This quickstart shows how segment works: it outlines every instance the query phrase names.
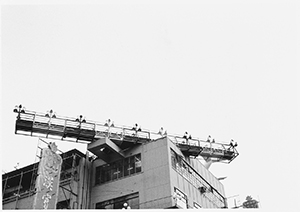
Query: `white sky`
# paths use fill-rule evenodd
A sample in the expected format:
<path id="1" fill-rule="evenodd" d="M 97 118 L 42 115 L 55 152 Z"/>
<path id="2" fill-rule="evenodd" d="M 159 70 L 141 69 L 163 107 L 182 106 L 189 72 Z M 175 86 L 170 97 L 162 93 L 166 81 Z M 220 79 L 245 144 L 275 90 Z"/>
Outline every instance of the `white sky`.
<path id="1" fill-rule="evenodd" d="M 298 208 L 299 186 L 299 120 L 300 116 L 299 109 L 299 63 L 299 4 L 291 2 L 241 1 L 213 1 L 196 4 L 183 4 L 185 1 L 176 1 L 176 4 L 136 4 L 110 4 L 2 5 L 1 12 L 1 47 L 2 63 L 1 83 L 2 87 L 1 142 L 2 170 L 9 171 L 19 162 L 21 168 L 34 162 L 38 138 L 14 135 L 15 115 L 12 111 L 17 104 L 23 104 L 27 109 L 42 112 L 52 109 L 59 115 L 74 117 L 81 114 L 90 120 L 103 122 L 110 117 L 117 124 L 130 126 L 137 122 L 143 127 L 156 131 L 162 126 L 170 133 L 183 134 L 186 130 L 193 136 L 206 139 L 209 134 L 218 141 L 229 142 L 231 138 L 238 142 L 240 155 L 230 164 L 213 164 L 211 170 L 217 177 L 228 176 L 223 182 L 227 196 L 240 195 L 238 199 L 242 204 L 247 194 L 260 199 L 263 209 Z M 63 152 L 76 147 L 85 152 L 86 146 L 67 142 L 55 141 Z M 228 203 L 232 205 L 233 198 Z"/>

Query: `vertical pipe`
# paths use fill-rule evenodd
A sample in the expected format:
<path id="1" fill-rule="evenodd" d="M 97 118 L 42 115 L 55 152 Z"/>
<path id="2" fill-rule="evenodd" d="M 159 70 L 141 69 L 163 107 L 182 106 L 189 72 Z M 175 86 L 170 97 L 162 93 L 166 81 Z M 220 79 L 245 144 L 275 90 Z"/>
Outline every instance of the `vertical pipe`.
<path id="1" fill-rule="evenodd" d="M 85 171 L 86 167 L 86 158 L 84 158 L 83 171 L 83 178 L 82 185 L 82 189 L 81 193 L 82 191 L 81 202 L 81 208 L 79 209 L 83 209 L 82 208 L 82 204 L 84 206 L 83 207 L 85 207 L 83 204 L 85 203 L 83 202 L 84 200 L 84 191 L 85 179 L 85 175 L 86 169 Z M 85 209 L 86 209 L 86 208 L 83 208 Z"/>
<path id="2" fill-rule="evenodd" d="M 90 191 L 89 186 L 91 185 L 89 185 L 91 174 L 90 176 L 89 170 L 90 172 L 90 167 L 88 161 L 89 163 L 89 156 L 90 155 L 86 154 L 86 172 L 87 176 L 86 181 L 86 189 L 85 208 L 88 208 L 89 193 Z"/>
<path id="3" fill-rule="evenodd" d="M 23 177 L 23 172 L 22 170 L 19 183 L 17 197 L 15 207 L 16 210 L 17 208 L 17 204 L 20 196 L 19 192 L 20 194 L 20 189 Z"/>
<path id="4" fill-rule="evenodd" d="M 32 171 L 32 173 L 30 185 L 30 193 L 33 193 L 34 191 L 35 186 L 33 186 L 34 182 L 33 184 L 34 180 L 34 178 L 36 174 L 35 172 L 36 168 L 36 165 L 34 165 Z"/>
<path id="5" fill-rule="evenodd" d="M 8 175 L 5 180 L 4 189 L 3 190 L 2 199 L 3 199 L 5 192 L 8 179 Z"/>
<path id="6" fill-rule="evenodd" d="M 93 122 L 94 128 L 93 127 L 94 132 L 94 136 L 92 137 L 92 141 L 90 142 L 93 142 L 95 138 L 96 134 L 96 124 L 94 123 Z"/>
<path id="7" fill-rule="evenodd" d="M 86 208 L 90 208 L 91 202 L 91 189 L 92 177 L 94 173 L 93 172 L 93 162 L 90 162 L 89 159 L 90 158 L 89 155 L 88 150 L 86 155 L 87 171 L 87 187 L 86 191 L 87 189 L 86 204 Z"/>
<path id="8" fill-rule="evenodd" d="M 76 161 L 76 156 L 73 152 L 72 159 L 73 159 L 72 162 L 72 172 L 71 177 L 72 175 L 71 180 L 71 191 L 73 191 L 74 182 L 74 176 L 75 178 L 74 173 L 74 169 Z M 70 205 L 70 210 L 71 209 L 75 209 L 73 207 L 74 203 L 73 205 L 74 200 L 72 199 L 74 199 L 74 195 L 73 192 L 70 194 L 70 203 L 71 204 L 72 201 L 72 206 Z"/>
<path id="9" fill-rule="evenodd" d="M 46 137 L 47 139 L 49 134 L 51 124 L 51 120 L 52 116 L 51 118 L 52 114 L 51 114 L 48 121 L 48 127 Z"/>
<path id="10" fill-rule="evenodd" d="M 82 201 L 81 203 L 82 195 L 82 188 L 83 172 L 82 174 L 83 168 L 83 162 L 82 158 L 80 158 L 78 168 L 78 181 L 77 190 L 78 188 L 77 197 L 78 209 L 82 209 Z"/>
<path id="11" fill-rule="evenodd" d="M 32 122 L 33 121 L 32 127 L 31 130 L 30 134 L 31 132 L 31 137 L 33 132 L 33 127 L 35 123 L 35 120 L 36 114 L 34 114 L 33 118 Z"/>
<path id="12" fill-rule="evenodd" d="M 225 197 L 223 198 L 224 202 L 224 206 L 227 210 L 228 208 L 227 198 Z"/>
<path id="13" fill-rule="evenodd" d="M 67 120 L 65 119 L 63 130 L 62 136 L 61 140 L 63 140 L 63 139 L 66 135 L 65 129 L 66 129 Z"/>

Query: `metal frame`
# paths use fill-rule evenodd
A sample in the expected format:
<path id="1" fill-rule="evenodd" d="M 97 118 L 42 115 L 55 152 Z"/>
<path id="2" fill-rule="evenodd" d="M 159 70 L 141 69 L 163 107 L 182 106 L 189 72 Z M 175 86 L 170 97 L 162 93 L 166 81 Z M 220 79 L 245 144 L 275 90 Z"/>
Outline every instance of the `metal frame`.
<path id="1" fill-rule="evenodd" d="M 16 205 L 15 207 L 17 210 L 17 204 L 19 199 L 34 195 L 36 193 L 35 188 L 36 177 L 38 168 L 39 162 L 35 162 L 33 165 L 33 168 L 27 171 L 21 171 L 21 173 L 12 176 L 8 176 L 2 181 L 5 181 L 4 186 L 3 192 L 2 196 L 3 204 L 14 201 L 16 201 Z M 64 200 L 68 200 L 67 199 L 66 193 L 69 192 L 72 196 L 76 196 L 77 197 L 79 195 L 72 191 L 71 183 L 72 184 L 73 182 L 75 177 L 76 163 L 76 158 L 81 156 L 76 153 L 72 153 L 72 155 L 65 157 L 63 156 L 64 154 L 62 151 L 58 150 L 62 155 L 63 159 L 63 163 L 67 163 L 66 162 L 67 159 L 72 158 L 72 164 L 65 164 L 66 165 L 71 165 L 72 169 L 71 174 L 71 179 L 69 183 L 68 184 L 69 188 L 66 187 L 66 183 L 65 185 L 60 185 L 65 182 L 60 182 L 59 188 L 61 188 L 64 194 L 66 199 Z M 13 178 L 21 176 L 20 177 L 16 195 L 10 196 L 4 199 L 4 196 L 7 185 L 9 179 Z M 32 171 L 32 176 L 30 182 L 29 191 L 24 193 L 20 193 L 21 189 L 21 184 L 23 180 L 23 175 L 27 173 Z M 40 140 L 46 144 L 48 144 L 49 143 L 39 138 L 39 142 Z M 38 149 L 42 149 L 40 146 L 40 142 L 38 144 L 37 150 Z M 62 166 L 61 175 L 65 171 Z M 40 159 L 40 155 L 36 155 L 39 159 Z M 69 208 L 71 208 L 70 201 L 69 202 Z"/>
<path id="2" fill-rule="evenodd" d="M 25 171 L 22 171 L 18 174 L 9 177 L 8 175 L 5 179 L 5 183 L 4 185 L 2 197 L 3 203 L 8 203 L 14 201 L 16 201 L 16 204 L 15 209 L 17 209 L 17 203 L 20 198 L 29 197 L 27 196 L 32 196 L 32 192 L 31 194 L 30 190 L 21 193 L 20 194 L 21 190 L 21 184 L 23 180 L 23 176 L 28 173 L 31 172 L 32 172 L 33 169 L 30 169 L 30 170 L 23 172 Z M 10 179 L 18 177 L 20 176 L 19 182 L 17 188 L 17 193 L 15 193 L 11 196 L 4 198 L 5 192 L 7 188 L 7 181 Z M 30 189 L 30 187 L 28 188 Z"/>
<path id="3" fill-rule="evenodd" d="M 152 132 L 144 129 L 140 131 L 126 126 L 109 126 L 105 124 L 92 121 L 82 121 L 78 119 L 59 116 L 51 117 L 45 113 L 39 113 L 23 109 L 22 111 L 13 111 L 19 114 L 17 115 L 15 134 L 18 134 L 41 137 L 87 144 L 95 141 L 101 138 L 107 137 L 122 143 L 122 142 L 145 143 L 163 137 L 161 134 Z M 167 137 L 188 155 L 195 156 L 195 157 L 200 156 L 208 158 L 214 158 L 219 159 L 220 162 L 229 163 L 239 155 L 236 149 L 228 144 L 222 143 L 214 143 L 198 139 L 199 138 L 186 139 L 178 135 L 166 135 Z M 198 154 L 195 154 L 195 150 L 197 150 Z"/>

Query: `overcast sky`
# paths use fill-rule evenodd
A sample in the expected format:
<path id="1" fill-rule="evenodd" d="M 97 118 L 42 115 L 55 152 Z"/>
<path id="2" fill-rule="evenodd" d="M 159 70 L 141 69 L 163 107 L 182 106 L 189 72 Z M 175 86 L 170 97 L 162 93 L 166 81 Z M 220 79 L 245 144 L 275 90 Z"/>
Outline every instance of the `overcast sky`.
<path id="1" fill-rule="evenodd" d="M 237 141 L 240 155 L 230 164 L 213 164 L 210 170 L 218 177 L 227 176 L 223 182 L 227 196 L 240 195 L 237 199 L 242 203 L 248 194 L 260 200 L 262 208 L 272 209 L 285 208 L 299 208 L 299 150 L 299 89 L 299 53 L 299 39 L 299 14 L 299 4 L 287 2 L 279 3 L 260 1 L 227 1 L 223 3 L 214 1 L 198 4 L 183 4 L 184 0 L 176 4 L 103 4 L 27 5 L 1 6 L 1 49 L 2 59 L 1 84 L 2 88 L 1 103 L 1 144 L 2 170 L 8 172 L 19 162 L 21 168 L 34 162 L 38 139 L 14 134 L 15 115 L 12 111 L 15 105 L 22 104 L 28 109 L 43 112 L 53 109 L 58 115 L 76 117 L 81 114 L 90 120 L 103 122 L 110 117 L 116 124 L 130 126 L 137 122 L 141 127 L 156 131 L 162 126 L 170 133 L 183 134 L 186 130 L 193 136 L 206 139 L 209 134 L 217 141 L 229 143 L 230 139 Z M 75 148 L 85 152 L 86 146 L 56 140 L 59 149 L 65 151 Z M 231 197 L 228 202 L 233 205 Z"/>

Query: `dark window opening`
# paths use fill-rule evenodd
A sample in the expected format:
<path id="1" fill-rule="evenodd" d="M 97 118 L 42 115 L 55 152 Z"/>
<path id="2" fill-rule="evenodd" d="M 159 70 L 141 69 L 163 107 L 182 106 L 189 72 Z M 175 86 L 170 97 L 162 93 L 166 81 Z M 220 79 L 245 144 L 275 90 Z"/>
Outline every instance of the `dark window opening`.
<path id="1" fill-rule="evenodd" d="M 69 204 L 70 200 L 68 198 L 67 200 L 61 201 L 57 203 L 56 208 L 57 209 L 69 209 Z"/>
<path id="2" fill-rule="evenodd" d="M 138 173 L 142 171 L 141 154 L 139 154 L 123 159 L 122 159 L 112 163 L 103 165 L 103 166 L 96 167 L 96 176 L 95 183 L 96 185 L 115 180 Z"/>
<path id="3" fill-rule="evenodd" d="M 30 191 L 34 189 L 35 182 L 36 178 L 33 178 L 33 173 L 36 173 L 36 170 L 30 170 L 26 172 L 21 172 L 21 173 L 14 176 L 8 177 L 2 180 L 2 184 L 3 200 L 8 199 L 6 198 L 23 197 L 27 195 L 30 195 Z"/>

